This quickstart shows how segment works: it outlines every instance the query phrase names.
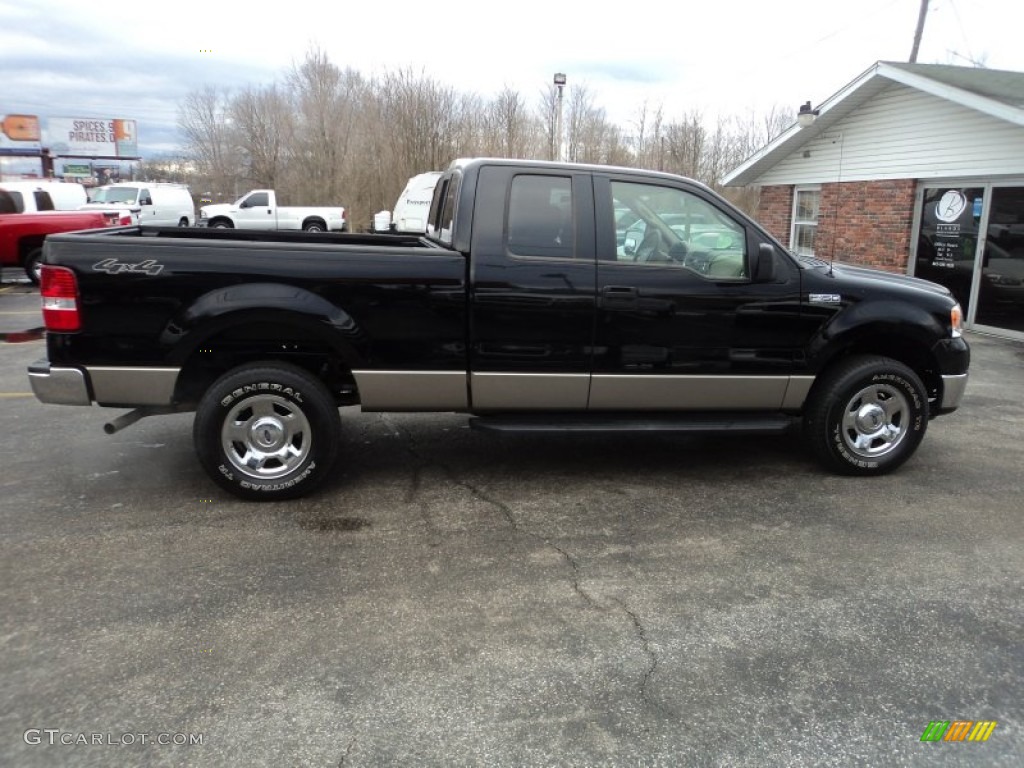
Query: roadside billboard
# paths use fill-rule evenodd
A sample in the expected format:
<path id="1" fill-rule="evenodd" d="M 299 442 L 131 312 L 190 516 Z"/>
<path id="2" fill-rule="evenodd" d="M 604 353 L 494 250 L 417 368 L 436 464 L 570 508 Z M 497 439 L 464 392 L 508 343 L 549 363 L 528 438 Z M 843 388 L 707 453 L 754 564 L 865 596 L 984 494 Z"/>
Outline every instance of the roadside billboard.
<path id="1" fill-rule="evenodd" d="M 130 159 L 139 159 L 136 126 L 136 120 L 117 119 L 73 118 L 60 117 L 47 120 L 47 134 L 50 150 L 56 155 L 68 157 L 84 157 Z"/>
<path id="2" fill-rule="evenodd" d="M 41 149 L 41 140 L 39 118 L 35 115 L 13 114 L 3 116 L 0 120 L 0 155 L 15 156 L 39 156 Z"/>

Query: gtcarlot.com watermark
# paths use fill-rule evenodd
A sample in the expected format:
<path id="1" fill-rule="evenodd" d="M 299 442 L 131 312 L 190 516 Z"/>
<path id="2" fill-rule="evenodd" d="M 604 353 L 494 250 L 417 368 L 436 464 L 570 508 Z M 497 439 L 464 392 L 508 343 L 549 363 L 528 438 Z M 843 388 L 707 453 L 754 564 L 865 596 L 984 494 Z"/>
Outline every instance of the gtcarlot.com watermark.
<path id="1" fill-rule="evenodd" d="M 134 745 L 183 746 L 203 745 L 205 734 L 200 733 L 159 733 L 129 732 L 120 733 L 112 732 L 82 732 L 48 728 L 31 728 L 24 731 L 23 740 L 27 745 L 102 746 L 130 746 Z"/>

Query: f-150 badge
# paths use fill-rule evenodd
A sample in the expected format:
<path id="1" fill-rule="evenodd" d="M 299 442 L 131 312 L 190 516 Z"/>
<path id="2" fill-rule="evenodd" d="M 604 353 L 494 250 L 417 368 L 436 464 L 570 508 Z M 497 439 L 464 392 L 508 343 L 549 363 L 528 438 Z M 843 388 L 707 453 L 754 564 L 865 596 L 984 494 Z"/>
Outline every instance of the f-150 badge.
<path id="1" fill-rule="evenodd" d="M 813 293 L 809 295 L 809 303 L 830 304 L 840 304 L 842 300 L 841 294 L 821 294 Z"/>
<path id="2" fill-rule="evenodd" d="M 113 275 L 125 273 L 136 274 L 157 275 L 163 270 L 164 265 L 158 263 L 154 260 L 146 260 L 135 264 L 129 263 L 119 262 L 115 259 L 111 258 L 96 263 L 93 267 L 93 271 L 106 272 Z"/>

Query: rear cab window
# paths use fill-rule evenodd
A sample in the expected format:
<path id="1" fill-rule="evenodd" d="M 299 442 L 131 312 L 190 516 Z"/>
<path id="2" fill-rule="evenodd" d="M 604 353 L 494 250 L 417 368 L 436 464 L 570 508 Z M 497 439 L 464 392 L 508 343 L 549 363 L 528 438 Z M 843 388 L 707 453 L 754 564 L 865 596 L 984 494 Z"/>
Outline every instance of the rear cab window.
<path id="1" fill-rule="evenodd" d="M 567 176 L 521 174 L 514 177 L 510 187 L 507 218 L 508 224 L 507 249 L 512 257 L 574 258 L 575 253 L 573 222 L 572 178 Z"/>

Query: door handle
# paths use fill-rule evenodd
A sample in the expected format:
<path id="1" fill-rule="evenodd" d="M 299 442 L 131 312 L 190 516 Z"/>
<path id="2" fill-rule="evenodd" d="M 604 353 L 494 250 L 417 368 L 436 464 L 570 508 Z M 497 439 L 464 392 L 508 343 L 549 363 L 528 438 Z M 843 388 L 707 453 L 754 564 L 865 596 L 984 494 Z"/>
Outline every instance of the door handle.
<path id="1" fill-rule="evenodd" d="M 602 289 L 601 294 L 600 307 L 610 309 L 617 309 L 634 308 L 638 305 L 639 297 L 639 293 L 637 288 L 628 286 L 607 286 Z"/>

